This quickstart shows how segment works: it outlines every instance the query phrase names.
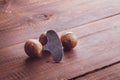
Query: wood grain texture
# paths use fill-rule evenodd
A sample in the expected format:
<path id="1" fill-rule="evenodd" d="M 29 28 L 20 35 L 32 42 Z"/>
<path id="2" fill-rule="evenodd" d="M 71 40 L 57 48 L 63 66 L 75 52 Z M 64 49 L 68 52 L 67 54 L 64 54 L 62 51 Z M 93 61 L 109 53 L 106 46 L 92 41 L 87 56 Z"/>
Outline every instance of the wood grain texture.
<path id="1" fill-rule="evenodd" d="M 50 29 L 53 29 L 60 32 L 60 31 L 64 30 L 89 23 L 92 22 L 109 17 L 111 17 L 120 13 L 120 4 L 119 6 L 120 0 L 63 0 L 48 0 L 28 0 L 8 0 L 8 2 L 0 7 L 0 48 L 3 48 L 7 46 L 25 41 L 30 38 L 36 38 L 43 32 Z"/>
<path id="2" fill-rule="evenodd" d="M 61 34 L 67 31 L 71 31 L 75 34 L 77 35 L 78 39 L 79 42 L 77 47 L 73 50 L 69 52 L 65 52 L 63 61 L 61 63 L 57 64 L 53 63 L 53 62 L 50 55 L 48 54 L 44 54 L 44 56 L 42 58 L 33 60 L 29 59 L 25 53 L 23 47 L 25 42 L 17 44 L 4 48 L 0 49 L 0 80 L 31 80 L 59 80 L 70 79 L 72 78 L 100 68 L 115 62 L 120 61 L 120 53 L 119 55 L 120 49 L 120 21 L 120 15 L 118 15 L 105 19 L 101 20 L 91 23 L 87 24 L 83 26 L 79 26 L 68 30 L 64 30 L 59 33 L 60 34 Z"/>
<path id="3" fill-rule="evenodd" d="M 116 64 L 118 65 L 115 65 L 105 69 L 103 69 L 100 71 L 89 74 L 81 78 L 75 79 L 78 80 L 119 80 L 120 78 L 120 64 Z"/>

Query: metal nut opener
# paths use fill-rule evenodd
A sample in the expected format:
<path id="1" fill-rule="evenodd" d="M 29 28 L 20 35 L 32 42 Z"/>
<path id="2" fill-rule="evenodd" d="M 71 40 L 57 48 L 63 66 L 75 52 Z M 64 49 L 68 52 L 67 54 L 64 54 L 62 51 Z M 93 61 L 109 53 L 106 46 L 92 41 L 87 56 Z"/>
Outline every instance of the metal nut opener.
<path id="1" fill-rule="evenodd" d="M 56 62 L 60 62 L 62 60 L 63 52 L 63 47 L 61 41 L 58 36 L 56 32 L 54 30 L 51 30 L 47 31 L 47 35 L 46 33 L 47 38 L 47 42 L 43 47 L 43 52 L 45 50 L 50 52 L 52 55 L 54 61 Z"/>

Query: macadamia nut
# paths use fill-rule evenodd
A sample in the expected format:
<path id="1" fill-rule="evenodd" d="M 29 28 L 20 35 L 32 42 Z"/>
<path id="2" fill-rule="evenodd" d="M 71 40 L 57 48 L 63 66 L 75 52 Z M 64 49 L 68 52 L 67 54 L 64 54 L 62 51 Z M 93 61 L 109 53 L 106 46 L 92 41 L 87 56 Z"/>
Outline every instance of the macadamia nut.
<path id="1" fill-rule="evenodd" d="M 45 45 L 47 42 L 47 38 L 46 33 L 42 33 L 39 38 L 40 43 L 43 45 Z"/>
<path id="2" fill-rule="evenodd" d="M 67 51 L 72 49 L 73 48 L 77 45 L 77 39 L 75 35 L 74 36 L 72 32 L 68 32 L 64 34 L 61 36 L 61 41 L 65 51 L 66 49 Z"/>
<path id="3" fill-rule="evenodd" d="M 27 40 L 24 46 L 24 49 L 26 53 L 29 57 L 38 57 L 42 55 L 42 44 L 37 40 L 33 39 L 29 39 L 28 42 Z"/>

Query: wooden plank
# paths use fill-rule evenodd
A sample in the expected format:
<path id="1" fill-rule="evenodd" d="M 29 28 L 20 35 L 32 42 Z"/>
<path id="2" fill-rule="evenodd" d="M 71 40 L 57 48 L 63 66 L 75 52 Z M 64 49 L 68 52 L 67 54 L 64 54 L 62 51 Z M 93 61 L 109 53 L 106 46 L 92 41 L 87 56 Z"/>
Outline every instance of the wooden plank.
<path id="1" fill-rule="evenodd" d="M 14 79 L 21 80 L 27 80 L 31 79 L 38 80 L 45 80 L 66 79 L 70 79 L 76 76 L 82 75 L 83 74 L 105 66 L 115 62 L 120 61 L 120 53 L 119 55 L 120 49 L 120 26 L 119 20 L 120 22 L 120 15 L 118 15 L 113 17 L 99 21 L 89 24 L 82 26 L 81 26 L 67 30 L 64 31 L 58 34 L 64 33 L 66 31 L 72 31 L 77 35 L 79 42 L 77 47 L 73 50 L 69 52 L 65 52 L 64 58 L 62 62 L 57 64 L 53 63 L 53 62 L 50 55 L 48 54 L 43 54 L 47 56 L 44 56 L 40 59 L 32 60 L 28 58 L 23 49 L 24 43 L 17 44 L 12 46 L 0 49 L 0 80 L 16 80 Z"/>
<path id="2" fill-rule="evenodd" d="M 119 6 L 120 0 L 80 0 L 70 0 L 72 1 L 66 0 L 62 1 L 56 0 L 57 1 L 51 0 L 51 2 L 47 1 L 45 5 L 45 1 L 41 0 L 40 1 L 42 2 L 35 2 L 33 5 L 31 0 L 30 6 L 29 3 L 26 7 L 24 4 L 18 5 L 11 5 L 12 9 L 12 14 L 8 13 L 1 13 L 0 16 L 2 20 L 0 22 L 0 48 L 1 48 L 25 41 L 30 38 L 36 38 L 43 32 L 50 29 L 53 29 L 57 31 L 60 31 L 75 27 L 77 26 L 86 24 L 98 20 L 116 15 L 120 13 L 120 4 Z"/>
<path id="3" fill-rule="evenodd" d="M 116 65 L 114 65 L 112 66 L 107 68 L 94 73 L 89 74 L 80 78 L 74 80 L 120 80 L 120 63 Z"/>
<path id="4" fill-rule="evenodd" d="M 18 0 L 18 1 L 13 2 L 13 0 L 9 1 L 9 3 L 11 3 L 11 4 L 9 4 L 10 5 L 10 9 L 12 14 L 9 13 L 6 13 L 4 11 L 2 11 L 3 13 L 1 13 L 1 17 L 2 19 L 1 19 L 1 22 L 2 24 L 1 24 L 1 28 L 0 31 L 3 31 L 7 29 L 8 30 L 8 29 L 11 29 L 13 26 L 11 26 L 9 22 L 11 20 L 11 18 L 14 20 L 13 17 L 15 18 L 15 20 L 18 19 L 17 17 L 19 17 L 21 19 L 21 18 L 24 18 L 24 19 L 21 20 L 26 21 L 24 20 L 25 19 L 28 17 L 28 19 L 32 17 L 36 19 L 36 18 L 40 18 L 41 20 L 44 20 L 44 15 L 46 15 L 47 16 L 47 14 L 49 15 L 50 12 L 47 12 L 51 10 L 53 12 L 55 10 L 55 13 L 57 13 L 59 11 L 60 12 L 60 11 L 64 11 L 67 10 L 68 8 L 72 8 L 74 6 L 79 4 L 88 3 L 89 2 L 89 0 L 81 0 L 80 2 L 79 0 L 74 1 L 74 0 L 71 0 L 71 2 L 69 0 L 65 0 L 65 1 L 59 1 L 59 0 L 51 0 L 49 1 L 49 4 L 47 0 L 44 1 L 37 1 L 37 2 L 35 2 L 37 0 L 31 1 L 31 3 L 28 1 L 27 0 L 21 1 Z M 56 8 L 54 10 L 52 8 L 56 6 L 58 8 L 58 11 L 56 10 Z M 68 6 L 65 7 L 65 4 L 62 3 L 67 3 Z M 22 6 L 20 5 L 21 4 L 21 2 L 24 4 Z M 3 24 L 4 23 L 8 22 L 7 24 Z M 10 20 L 6 20 L 6 18 L 8 19 L 10 19 Z M 19 6 L 18 3 L 20 3 Z M 62 8 L 64 6 L 64 9 Z M 48 10 L 48 7 L 50 10 Z M 14 27 L 16 27 L 15 24 Z M 6 27 L 3 27 L 3 26 L 6 26 Z M 16 3 L 18 4 L 16 5 Z M 27 3 L 28 5 L 26 5 Z M 47 9 L 48 11 L 46 11 Z M 13 20 L 12 22 L 14 22 Z M 19 8 L 21 8 L 19 9 Z M 43 8 L 41 9 L 41 8 Z M 21 10 L 21 9 L 23 9 Z M 38 10 L 36 11 L 36 10 Z M 41 10 L 39 11 L 39 10 Z M 3 13 L 5 13 L 3 14 Z M 46 14 L 46 13 L 48 13 Z M 15 14 L 13 15 L 13 14 Z M 5 17 L 7 17 L 5 18 Z M 40 21 L 40 22 L 42 22 Z M 2 25 L 4 25 L 2 26 Z M 79 1 L 79 2 L 78 1 Z M 34 2 L 35 2 L 35 3 Z M 25 4 L 26 3 L 26 4 Z M 29 3 L 29 4 L 28 4 Z M 4 9 L 4 8 L 3 9 Z M 36 9 L 37 8 L 37 9 Z M 6 10 L 6 9 L 5 9 Z M 52 9 L 52 10 L 51 9 Z M 4 16 L 4 17 L 3 16 Z M 2 17 L 3 17 L 3 18 Z M 25 18 L 24 17 L 25 17 Z M 17 21 L 16 21 L 17 22 Z"/>

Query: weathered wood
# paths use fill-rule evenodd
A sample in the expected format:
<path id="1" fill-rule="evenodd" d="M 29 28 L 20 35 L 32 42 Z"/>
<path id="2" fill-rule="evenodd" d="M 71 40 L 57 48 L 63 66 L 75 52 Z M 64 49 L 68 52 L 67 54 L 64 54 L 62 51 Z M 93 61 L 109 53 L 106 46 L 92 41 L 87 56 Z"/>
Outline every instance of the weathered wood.
<path id="1" fill-rule="evenodd" d="M 40 59 L 33 60 L 29 59 L 28 58 L 23 49 L 24 43 L 21 43 L 17 44 L 4 48 L 0 49 L 0 80 L 24 80 L 31 80 L 29 79 L 36 80 L 44 80 L 69 79 L 83 74 L 105 66 L 115 62 L 120 61 L 120 53 L 119 55 L 120 49 L 120 25 L 120 15 L 118 15 L 116 16 L 98 21 L 82 26 L 63 31 L 60 33 L 58 34 L 61 34 L 66 31 L 73 31 L 78 37 L 79 43 L 77 47 L 73 50 L 69 52 L 65 52 L 64 58 L 62 62 L 58 64 L 53 63 L 50 55 L 48 54 L 47 54 Z"/>
<path id="2" fill-rule="evenodd" d="M 120 63 L 116 65 L 114 65 L 105 69 L 103 69 L 97 72 L 92 73 L 77 79 L 75 80 L 119 80 L 120 78 Z"/>
<path id="3" fill-rule="evenodd" d="M 7 2 L 4 0 L 0 0 L 0 6 L 5 4 Z"/>
<path id="4" fill-rule="evenodd" d="M 104 18 L 111 17 L 120 13 L 120 4 L 119 6 L 120 0 L 69 0 L 60 1 L 62 0 L 49 0 L 51 1 L 44 0 L 46 1 L 40 0 L 17 0 L 9 0 L 7 1 L 12 1 L 8 3 L 10 4 L 5 5 L 5 7 L 1 10 L 0 17 L 0 48 L 1 48 L 25 41 L 30 38 L 36 38 L 43 32 L 50 29 L 53 29 L 57 31 L 60 31 L 82 25 L 99 20 Z"/>

